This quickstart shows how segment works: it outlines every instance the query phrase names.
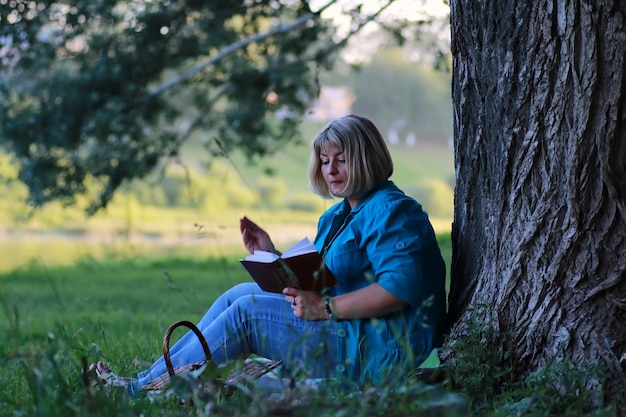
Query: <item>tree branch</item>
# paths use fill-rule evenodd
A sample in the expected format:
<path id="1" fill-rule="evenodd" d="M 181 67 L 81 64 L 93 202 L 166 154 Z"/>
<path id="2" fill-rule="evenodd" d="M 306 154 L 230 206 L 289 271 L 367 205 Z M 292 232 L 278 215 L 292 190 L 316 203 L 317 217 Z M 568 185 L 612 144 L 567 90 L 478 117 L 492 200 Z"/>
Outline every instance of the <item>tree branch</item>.
<path id="1" fill-rule="evenodd" d="M 267 66 L 263 71 L 266 73 L 299 65 L 306 62 L 313 61 L 320 57 L 326 57 L 343 46 L 367 24 L 375 19 L 388 7 L 396 0 L 388 0 L 387 4 L 383 6 L 375 13 L 367 17 L 364 21 L 360 22 L 358 26 L 350 31 L 344 38 L 337 42 L 333 43 L 327 47 L 322 49 L 311 55 L 304 56 L 288 62 L 283 62 L 279 64 Z"/>
<path id="2" fill-rule="evenodd" d="M 218 61 L 227 55 L 252 43 L 257 42 L 280 33 L 285 33 L 301 25 L 314 18 L 332 5 L 338 0 L 331 0 L 316 12 L 309 13 L 288 24 L 274 28 L 266 32 L 249 37 L 236 42 L 223 49 L 213 56 L 182 74 L 170 80 L 139 99 L 137 103 L 141 103 L 159 95 L 170 88 L 190 78 L 207 67 Z M 324 51 L 324 56 L 344 45 L 368 23 L 375 19 L 396 0 L 388 0 L 388 2 L 353 29 L 342 39 L 338 42 Z M 297 60 L 297 62 L 302 62 L 313 57 Z"/>
<path id="3" fill-rule="evenodd" d="M 190 78 L 207 67 L 218 61 L 227 55 L 252 43 L 260 41 L 274 35 L 287 32 L 301 25 L 314 18 L 336 2 L 338 0 L 331 0 L 316 12 L 307 13 L 307 14 L 286 25 L 276 27 L 266 32 L 254 35 L 231 44 L 203 62 L 172 79 L 152 91 L 138 100 L 140 102 L 144 102 L 163 93 L 163 92 L 176 85 Z"/>

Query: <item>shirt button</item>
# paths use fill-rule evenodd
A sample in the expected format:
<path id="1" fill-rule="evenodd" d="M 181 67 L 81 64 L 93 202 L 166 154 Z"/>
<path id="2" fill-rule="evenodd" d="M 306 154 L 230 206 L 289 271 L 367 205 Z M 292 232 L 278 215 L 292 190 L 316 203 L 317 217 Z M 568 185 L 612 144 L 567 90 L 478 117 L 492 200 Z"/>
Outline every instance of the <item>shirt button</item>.
<path id="1" fill-rule="evenodd" d="M 341 337 L 345 337 L 346 335 L 346 333 L 344 329 L 339 329 L 337 332 L 337 336 Z"/>
<path id="2" fill-rule="evenodd" d="M 344 372 L 345 370 L 345 366 L 341 364 L 340 364 L 336 366 L 336 370 L 339 372 Z"/>

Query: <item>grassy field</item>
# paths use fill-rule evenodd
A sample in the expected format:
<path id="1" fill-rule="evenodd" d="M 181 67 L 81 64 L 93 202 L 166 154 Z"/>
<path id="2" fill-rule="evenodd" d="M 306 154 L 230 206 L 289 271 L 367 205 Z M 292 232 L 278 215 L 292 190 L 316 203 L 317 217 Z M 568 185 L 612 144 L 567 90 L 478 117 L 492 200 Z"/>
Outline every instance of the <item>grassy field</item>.
<path id="1" fill-rule="evenodd" d="M 245 277 L 235 261 L 215 258 L 202 261 L 191 259 L 178 260 L 172 259 L 99 262 L 85 258 L 74 266 L 57 268 L 36 266 L 21 269 L 1 277 L 3 316 L 2 325 L 2 367 L 0 379 L 3 395 L 1 407 L 8 415 L 35 415 L 59 416 L 72 415 L 58 399 L 59 395 L 66 395 L 73 400 L 81 401 L 80 366 L 83 357 L 90 361 L 104 359 L 123 372 L 131 374 L 159 355 L 163 331 L 173 321 L 179 319 L 197 320 L 215 296 Z M 113 412 L 105 415 L 127 415 Z M 44 372 L 50 375 L 40 375 L 36 372 Z"/>
<path id="2" fill-rule="evenodd" d="M 163 331 L 174 321 L 182 319 L 197 321 L 218 295 L 236 283 L 250 280 L 235 256 L 194 258 L 169 257 L 99 260 L 86 256 L 72 266 L 56 267 L 34 264 L 0 275 L 2 316 L 0 327 L 3 342 L 0 346 L 0 384 L 3 388 L 0 400 L 0 415 L 37 415 L 44 416 L 101 415 L 180 415 L 175 402 L 152 404 L 147 400 L 131 402 L 121 397 L 112 402 L 110 398 L 90 397 L 81 384 L 80 368 L 84 357 L 87 362 L 103 359 L 122 374 L 133 375 L 160 355 Z M 443 234 L 440 238 L 444 253 L 449 256 L 450 237 Z M 237 415 L 231 408 L 213 415 Z M 243 406 L 247 416 L 251 412 L 245 402 Z M 426 390 L 425 398 L 430 398 L 433 390 Z M 99 411 L 92 410 L 94 400 L 98 405 Z M 225 402 L 222 407 L 233 407 L 233 403 Z"/>
<path id="3" fill-rule="evenodd" d="M 296 382 L 279 397 L 271 396 L 254 384 L 233 392 L 218 384 L 194 401 L 195 407 L 182 407 L 176 398 L 154 402 L 147 399 L 129 400 L 119 392 L 107 396 L 101 392 L 91 393 L 83 384 L 80 370 L 83 362 L 105 361 L 121 374 L 133 375 L 161 355 L 163 331 L 173 322 L 182 319 L 197 321 L 217 296 L 236 283 L 250 280 L 236 256 L 176 257 L 162 255 L 154 258 L 141 257 L 104 260 L 86 256 L 70 266 L 48 266 L 36 263 L 0 275 L 0 303 L 3 312 L 0 324 L 0 415 L 53 417 L 104 416 L 284 416 L 316 417 L 322 415 L 345 416 L 487 416 L 491 417 L 589 415 L 600 417 L 620 416 L 626 401 L 623 395 L 599 410 L 590 407 L 589 393 L 584 389 L 590 370 L 571 363 L 555 364 L 516 384 L 510 384 L 510 368 L 500 366 L 494 359 L 501 354 L 485 347 L 480 340 L 493 337 L 488 329 L 468 325 L 468 334 L 455 348 L 462 362 L 440 368 L 440 379 L 425 384 L 423 373 L 402 381 L 388 380 L 376 386 L 345 392 L 330 383 L 313 392 Z M 439 234 L 438 238 L 448 265 L 450 260 L 450 234 Z M 214 376 L 226 376 L 227 370 L 214 370 L 206 373 L 204 382 L 215 384 Z M 189 395 L 188 385 L 182 384 L 177 392 L 182 395 Z"/>

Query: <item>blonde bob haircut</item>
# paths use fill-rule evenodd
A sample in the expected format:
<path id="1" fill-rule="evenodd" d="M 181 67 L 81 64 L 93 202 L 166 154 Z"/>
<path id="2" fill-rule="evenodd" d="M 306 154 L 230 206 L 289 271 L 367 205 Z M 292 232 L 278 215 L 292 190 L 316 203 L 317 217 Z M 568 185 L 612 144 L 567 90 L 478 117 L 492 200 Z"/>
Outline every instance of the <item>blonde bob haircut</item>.
<path id="1" fill-rule="evenodd" d="M 313 141 L 311 158 L 309 165 L 309 183 L 313 192 L 325 198 L 334 198 L 322 174 L 321 154 L 327 147 L 336 147 L 342 150 L 346 161 L 347 181 L 346 187 L 342 192 L 342 196 L 363 196 L 391 177 L 393 170 L 393 162 L 388 148 L 382 135 L 374 123 L 368 119 L 357 115 L 348 115 L 330 123 L 323 129 Z"/>

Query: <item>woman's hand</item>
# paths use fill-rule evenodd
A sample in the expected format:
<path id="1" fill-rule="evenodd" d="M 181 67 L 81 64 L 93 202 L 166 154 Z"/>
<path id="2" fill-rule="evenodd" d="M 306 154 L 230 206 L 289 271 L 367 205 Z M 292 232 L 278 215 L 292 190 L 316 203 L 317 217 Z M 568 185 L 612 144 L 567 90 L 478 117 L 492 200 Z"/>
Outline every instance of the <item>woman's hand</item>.
<path id="1" fill-rule="evenodd" d="M 295 316 L 307 320 L 326 320 L 329 318 L 325 308 L 323 298 L 315 291 L 302 291 L 295 288 L 288 287 L 283 290 L 283 292 L 286 296 L 286 300 L 291 303 L 291 306 Z"/>
<path id="2" fill-rule="evenodd" d="M 250 253 L 254 253 L 254 250 L 261 250 L 274 253 L 278 253 L 275 248 L 273 243 L 270 238 L 268 233 L 266 232 L 259 226 L 245 216 L 240 219 L 240 228 L 244 244 L 246 248 Z"/>
<path id="3" fill-rule="evenodd" d="M 386 290 L 377 283 L 375 283 L 354 291 L 333 297 L 328 302 L 335 319 L 347 320 L 352 319 L 361 319 L 379 317 L 399 311 L 407 307 L 407 303 Z M 283 292 L 288 302 L 292 302 L 292 309 L 297 317 L 310 320 L 325 320 L 330 318 L 324 304 L 324 300 L 316 291 L 301 291 L 295 288 L 285 288 Z"/>

